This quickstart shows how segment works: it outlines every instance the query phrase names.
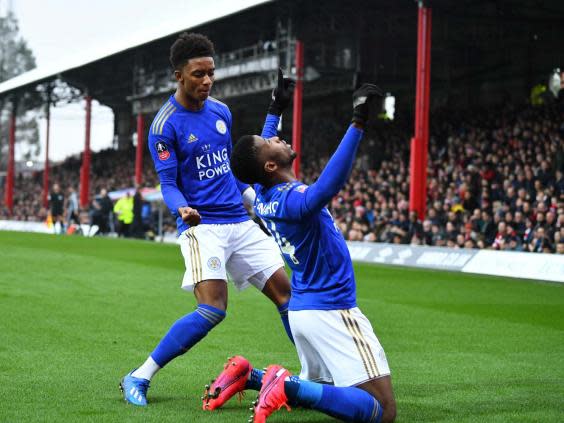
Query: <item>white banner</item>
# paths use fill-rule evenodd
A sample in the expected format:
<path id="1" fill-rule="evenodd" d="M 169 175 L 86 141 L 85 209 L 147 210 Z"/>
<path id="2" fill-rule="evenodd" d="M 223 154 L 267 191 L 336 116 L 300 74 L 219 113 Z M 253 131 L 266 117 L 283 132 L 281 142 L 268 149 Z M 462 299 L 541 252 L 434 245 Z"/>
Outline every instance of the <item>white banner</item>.
<path id="1" fill-rule="evenodd" d="M 398 265 L 420 268 L 429 268 L 519 278 L 560 282 L 564 282 L 564 255 L 486 250 L 468 249 L 455 249 L 443 247 L 428 247 L 377 243 L 355 242 L 347 242 L 353 261 Z"/>
<path id="2" fill-rule="evenodd" d="M 549 254 L 541 253 L 511 252 L 484 250 L 480 250 L 468 263 L 462 270 L 464 272 L 495 275 L 519 278 L 545 280 L 559 282 L 564 282 L 564 255 Z"/>
<path id="3" fill-rule="evenodd" d="M 53 230 L 47 227 L 46 223 L 42 222 L 13 221 L 4 220 L 0 220 L 0 230 L 17 231 L 28 232 L 49 233 L 53 233 Z"/>

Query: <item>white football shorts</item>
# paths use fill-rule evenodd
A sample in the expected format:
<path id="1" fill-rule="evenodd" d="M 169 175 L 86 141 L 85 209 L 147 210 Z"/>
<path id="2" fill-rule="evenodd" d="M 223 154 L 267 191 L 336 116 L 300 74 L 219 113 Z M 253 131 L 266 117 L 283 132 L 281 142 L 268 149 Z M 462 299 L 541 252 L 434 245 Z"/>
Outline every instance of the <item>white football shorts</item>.
<path id="1" fill-rule="evenodd" d="M 266 235 L 252 220 L 243 222 L 231 224 L 201 224 L 190 228 L 182 233 L 178 239 L 185 262 L 186 269 L 182 283 L 182 288 L 191 291 L 197 283 L 206 280 L 213 279 L 232 280 L 237 288 L 241 290 L 252 284 L 261 291 L 274 272 L 285 265 L 279 249 L 274 240 Z"/>
<path id="2" fill-rule="evenodd" d="M 377 338 L 369 321 L 357 307 L 346 310 L 311 310 L 289 311 L 289 320 L 301 366 L 300 378 L 317 382 L 331 383 L 338 387 L 355 386 L 370 380 L 389 375 L 390 371 L 384 350 Z"/>

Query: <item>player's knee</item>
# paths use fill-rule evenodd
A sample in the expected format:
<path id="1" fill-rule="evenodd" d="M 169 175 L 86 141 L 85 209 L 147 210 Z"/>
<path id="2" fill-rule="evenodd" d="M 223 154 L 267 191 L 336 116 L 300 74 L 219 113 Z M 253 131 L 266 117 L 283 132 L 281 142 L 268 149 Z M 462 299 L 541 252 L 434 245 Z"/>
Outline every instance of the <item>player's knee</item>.
<path id="1" fill-rule="evenodd" d="M 204 281 L 197 284 L 194 290 L 194 293 L 199 304 L 206 304 L 215 308 L 225 311 L 227 310 L 228 299 L 226 282 L 221 280 L 211 280 L 209 281 Z"/>
<path id="2" fill-rule="evenodd" d="M 288 303 L 290 300 L 290 293 L 283 293 L 279 295 L 278 295 L 275 301 L 274 301 L 277 307 L 288 304 Z"/>
<path id="3" fill-rule="evenodd" d="M 217 299 L 209 299 L 204 302 L 203 302 L 199 304 L 204 304 L 208 305 L 225 312 L 227 311 L 227 301 L 219 298 Z"/>

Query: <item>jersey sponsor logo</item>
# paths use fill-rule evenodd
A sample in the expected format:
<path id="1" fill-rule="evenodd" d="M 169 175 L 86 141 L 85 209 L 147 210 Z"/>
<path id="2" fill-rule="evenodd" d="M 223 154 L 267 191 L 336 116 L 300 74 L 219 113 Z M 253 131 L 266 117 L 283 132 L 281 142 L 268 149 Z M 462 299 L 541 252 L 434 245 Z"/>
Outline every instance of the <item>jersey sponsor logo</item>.
<path id="1" fill-rule="evenodd" d="M 213 271 L 216 271 L 220 269 L 221 267 L 221 260 L 217 257 L 212 257 L 208 259 L 207 264 L 208 268 Z"/>
<path id="2" fill-rule="evenodd" d="M 217 131 L 221 134 L 225 134 L 227 132 L 227 128 L 226 123 L 222 120 L 217 120 L 216 123 L 216 127 Z"/>
<path id="3" fill-rule="evenodd" d="M 165 142 L 161 141 L 158 141 L 155 146 L 158 156 L 161 161 L 165 161 L 166 160 L 170 157 L 170 153 L 167 146 Z"/>
<path id="4" fill-rule="evenodd" d="M 196 167 L 198 171 L 198 176 L 199 180 L 208 179 L 212 179 L 218 176 L 226 174 L 231 171 L 229 164 L 227 148 L 213 152 L 209 152 L 211 147 L 210 144 L 207 144 L 201 148 L 202 150 L 207 153 L 196 157 Z"/>
<path id="5" fill-rule="evenodd" d="M 193 134 L 191 133 L 188 138 L 188 143 L 192 143 L 198 141 L 198 137 L 197 137 Z"/>
<path id="6" fill-rule="evenodd" d="M 256 207 L 260 215 L 271 215 L 275 214 L 279 205 L 279 201 L 275 201 L 273 202 L 265 203 L 259 202 Z"/>

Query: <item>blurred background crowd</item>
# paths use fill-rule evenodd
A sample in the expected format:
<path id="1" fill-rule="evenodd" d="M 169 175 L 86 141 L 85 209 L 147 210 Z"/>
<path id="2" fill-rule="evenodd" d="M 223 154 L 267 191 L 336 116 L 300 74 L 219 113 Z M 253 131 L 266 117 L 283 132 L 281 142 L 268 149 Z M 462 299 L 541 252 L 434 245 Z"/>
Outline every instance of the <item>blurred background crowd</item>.
<path id="1" fill-rule="evenodd" d="M 338 226 L 347 240 L 388 243 L 555 253 L 564 253 L 564 107 L 560 102 L 536 107 L 525 105 L 491 109 L 483 109 L 457 114 L 447 109 L 435 111 L 431 117 L 431 135 L 429 149 L 427 213 L 422 222 L 409 209 L 409 153 L 411 128 L 399 122 L 377 122 L 367 130 L 349 181 L 328 206 Z M 105 150 L 92 155 L 92 201 L 87 210 L 77 210 L 73 198 L 78 190 L 80 157 L 72 157 L 52 168 L 51 177 L 64 196 L 63 219 L 68 228 L 74 219 L 81 223 L 98 224 L 101 233 L 115 232 L 125 236 L 152 238 L 156 230 L 159 205 L 150 204 L 137 193 L 130 225 L 124 229 L 122 223 L 123 214 L 108 196 L 108 192 L 133 187 L 135 150 Z M 303 179 L 306 184 L 314 183 L 346 128 L 347 119 L 317 119 L 311 122 L 304 121 Z M 16 181 L 14 214 L 10 216 L 0 202 L 0 219 L 47 221 L 50 209 L 41 205 L 42 171 L 27 175 L 19 174 Z M 150 159 L 146 154 L 143 179 L 145 187 L 154 187 L 159 184 Z M 175 233 L 175 223 L 165 210 L 164 232 Z"/>

